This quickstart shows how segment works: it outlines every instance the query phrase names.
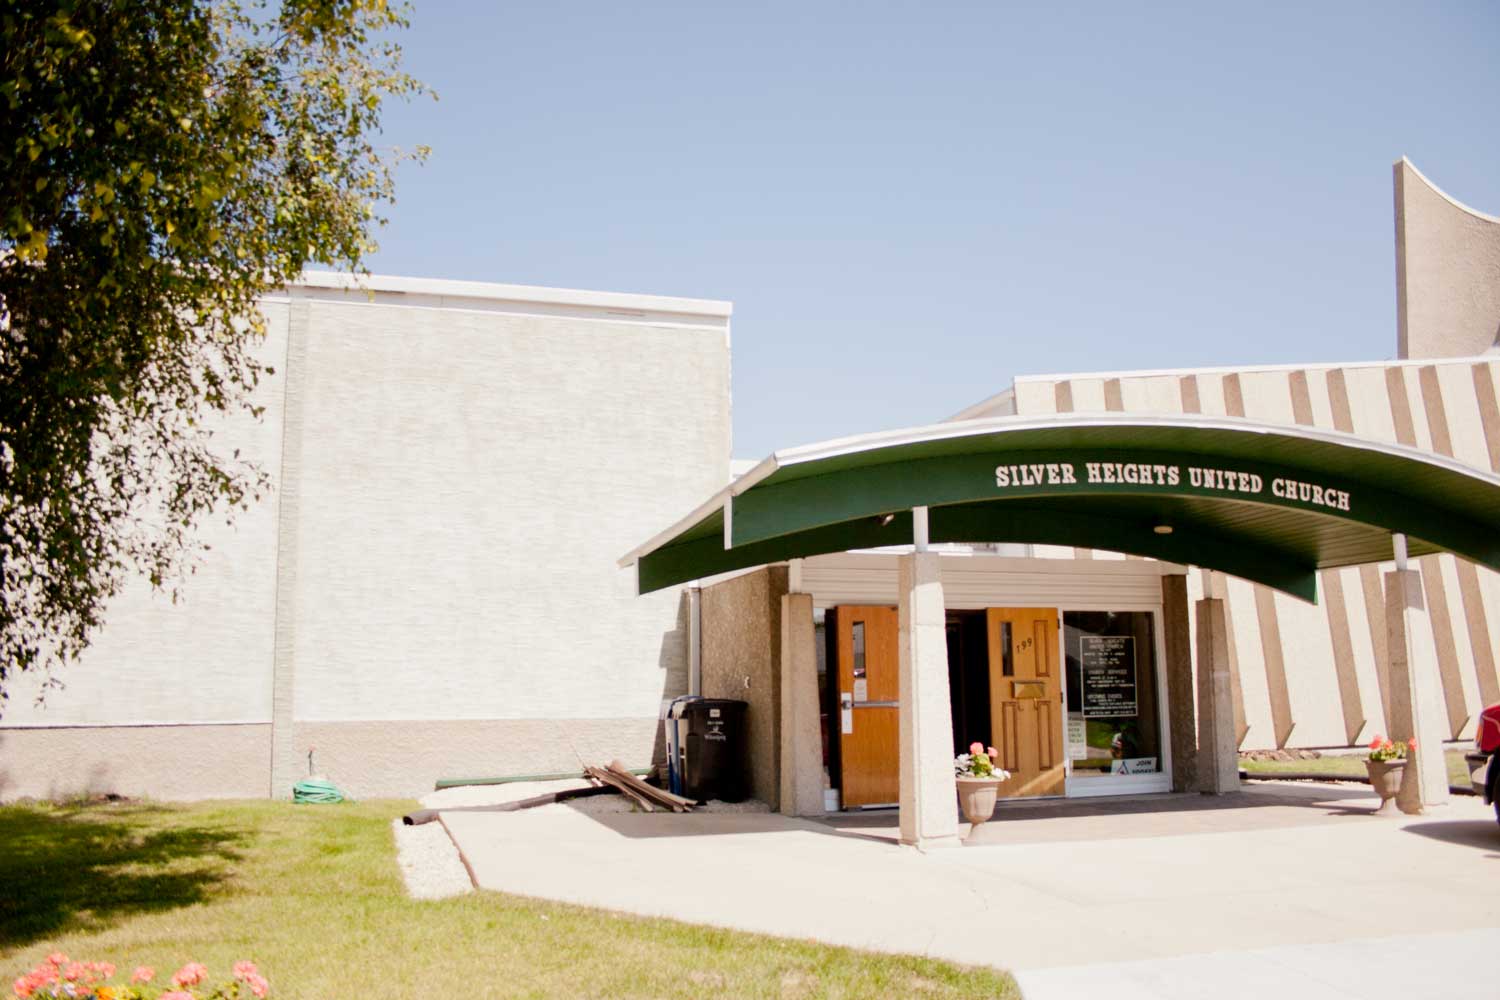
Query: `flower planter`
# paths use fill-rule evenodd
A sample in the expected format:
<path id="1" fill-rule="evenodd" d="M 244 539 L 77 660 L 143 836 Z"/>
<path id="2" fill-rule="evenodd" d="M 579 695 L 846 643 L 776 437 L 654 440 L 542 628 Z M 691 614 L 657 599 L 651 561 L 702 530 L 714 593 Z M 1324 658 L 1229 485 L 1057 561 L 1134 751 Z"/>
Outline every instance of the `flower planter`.
<path id="1" fill-rule="evenodd" d="M 1395 804 L 1395 799 L 1400 789 L 1407 761 L 1403 758 L 1387 761 L 1365 760 L 1371 787 L 1381 799 L 1381 804 L 1375 815 L 1391 816 L 1397 815 L 1398 811 Z"/>
<path id="2" fill-rule="evenodd" d="M 997 802 L 997 790 L 1003 779 L 983 777 L 966 777 L 960 776 L 956 780 L 963 813 L 974 829 L 992 817 Z"/>

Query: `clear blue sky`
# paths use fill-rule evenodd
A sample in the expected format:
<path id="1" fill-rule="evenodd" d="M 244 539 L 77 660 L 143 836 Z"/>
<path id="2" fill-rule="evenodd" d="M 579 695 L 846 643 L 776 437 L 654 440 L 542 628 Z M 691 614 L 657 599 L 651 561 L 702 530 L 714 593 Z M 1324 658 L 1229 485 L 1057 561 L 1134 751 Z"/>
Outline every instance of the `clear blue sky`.
<path id="1" fill-rule="evenodd" d="M 417 0 L 404 41 L 408 69 L 438 90 L 442 100 L 391 109 L 387 139 L 433 147 L 427 166 L 401 170 L 397 203 L 371 270 L 391 273 L 733 300 L 734 455 L 753 458 L 801 442 L 940 419 L 1032 372 L 1388 358 L 1394 354 L 1395 314 L 1391 163 L 1404 153 L 1438 185 L 1469 205 L 1500 215 L 1500 3 L 1084 4 L 1088 12 L 1055 13 L 1048 4 L 614 3 L 493 4 Z"/>

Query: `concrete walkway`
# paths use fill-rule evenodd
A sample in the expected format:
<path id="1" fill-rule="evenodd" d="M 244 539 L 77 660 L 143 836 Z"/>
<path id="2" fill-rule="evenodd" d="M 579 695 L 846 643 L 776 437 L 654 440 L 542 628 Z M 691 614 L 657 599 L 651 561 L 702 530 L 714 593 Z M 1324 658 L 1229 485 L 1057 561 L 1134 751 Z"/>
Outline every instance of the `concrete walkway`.
<path id="1" fill-rule="evenodd" d="M 828 823 L 759 815 L 589 815 L 562 805 L 506 814 L 449 813 L 446 822 L 482 888 L 877 950 L 925 954 L 1014 970 L 1031 1000 L 1099 994 L 1122 998 L 1191 996 L 1358 997 L 1468 995 L 1489 974 L 1478 957 L 1500 953 L 1500 832 L 1490 808 L 1464 797 L 1429 818 L 1388 820 L 1371 816 L 1374 801 L 1366 787 L 1257 784 L 1224 799 L 1181 796 L 1009 806 L 964 848 L 924 855 L 894 845 L 894 815 L 842 817 Z M 1372 959 L 1374 953 L 1405 955 L 1403 967 Z"/>

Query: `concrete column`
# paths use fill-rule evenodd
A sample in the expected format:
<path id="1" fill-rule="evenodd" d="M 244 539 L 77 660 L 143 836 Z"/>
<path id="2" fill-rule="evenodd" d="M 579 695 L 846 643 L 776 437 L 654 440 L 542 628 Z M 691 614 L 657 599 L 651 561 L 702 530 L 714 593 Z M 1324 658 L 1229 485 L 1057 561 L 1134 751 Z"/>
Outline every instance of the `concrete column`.
<path id="1" fill-rule="evenodd" d="M 289 307 L 286 360 L 282 368 L 284 383 L 283 440 L 277 490 L 278 523 L 273 658 L 271 666 L 272 716 L 268 795 L 274 799 L 291 799 L 294 784 L 308 774 L 304 747 L 299 747 L 295 738 L 295 686 L 300 518 L 300 503 L 302 491 L 302 453 L 307 382 L 308 332 L 310 328 L 310 302 L 293 298 Z"/>
<path id="2" fill-rule="evenodd" d="M 1228 646 L 1229 626 L 1225 601 L 1221 598 L 1205 598 L 1196 601 L 1198 696 L 1198 719 L 1196 777 L 1198 790 L 1211 795 L 1239 790 L 1239 774 Z"/>
<path id="3" fill-rule="evenodd" d="M 899 792 L 901 842 L 923 850 L 958 846 L 956 783 L 952 765 L 953 739 L 947 657 L 944 598 L 940 577 L 938 554 L 918 551 L 899 558 L 899 717 L 900 769 Z"/>
<path id="4" fill-rule="evenodd" d="M 1443 751 L 1445 710 L 1439 685 L 1437 657 L 1425 604 L 1421 572 L 1409 569 L 1386 572 L 1385 581 L 1389 704 L 1386 710 L 1392 740 L 1418 739 L 1418 749 L 1406 767 L 1396 803 L 1404 813 L 1417 814 L 1428 806 L 1446 805 L 1450 797 Z"/>
<path id="5" fill-rule="evenodd" d="M 822 756 L 814 624 L 811 594 L 788 593 L 781 596 L 781 640 L 780 811 L 788 816 L 821 816 L 824 812 Z"/>
<path id="6" fill-rule="evenodd" d="M 1184 574 L 1168 574 L 1161 577 L 1163 604 L 1162 627 L 1164 638 L 1168 718 L 1173 792 L 1186 792 L 1196 788 L 1197 744 L 1195 728 L 1195 707 L 1187 580 Z"/>

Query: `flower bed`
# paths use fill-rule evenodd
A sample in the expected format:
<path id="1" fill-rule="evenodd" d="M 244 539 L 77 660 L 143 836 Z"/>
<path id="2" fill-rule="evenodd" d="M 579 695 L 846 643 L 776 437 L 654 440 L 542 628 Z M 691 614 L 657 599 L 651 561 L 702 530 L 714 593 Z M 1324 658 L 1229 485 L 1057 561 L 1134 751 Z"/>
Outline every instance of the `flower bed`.
<path id="1" fill-rule="evenodd" d="M 211 987 L 205 987 L 209 974 L 206 966 L 195 962 L 187 963 L 171 977 L 170 983 L 152 986 L 156 970 L 146 966 L 136 967 L 127 983 L 119 985 L 111 983 L 117 968 L 110 962 L 70 961 L 66 954 L 54 953 L 13 983 L 13 993 L 22 1000 L 65 998 L 72 1000 L 236 1000 L 248 994 L 259 1000 L 267 996 L 270 986 L 252 962 L 238 961 L 233 968 L 234 978 Z"/>

